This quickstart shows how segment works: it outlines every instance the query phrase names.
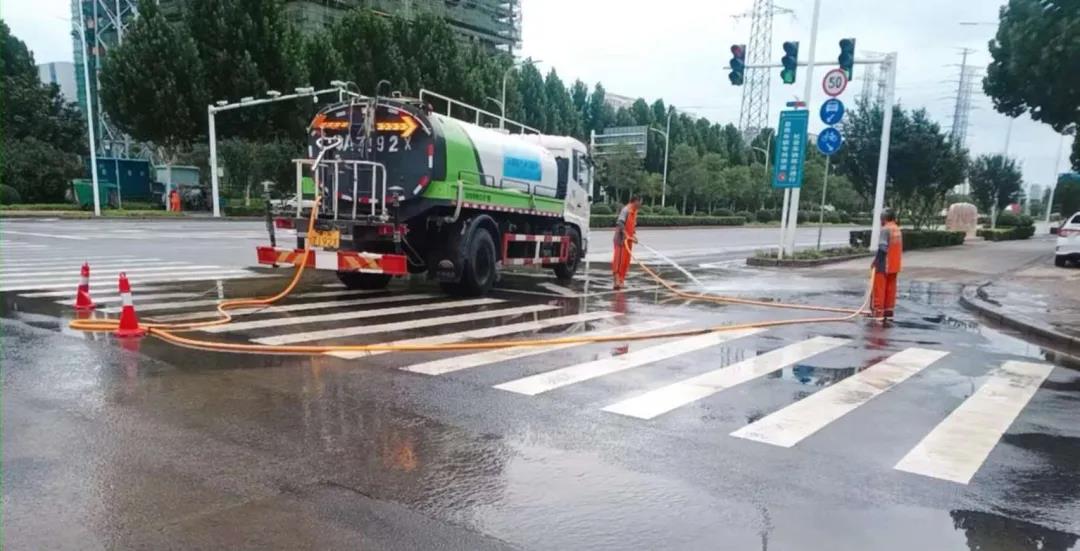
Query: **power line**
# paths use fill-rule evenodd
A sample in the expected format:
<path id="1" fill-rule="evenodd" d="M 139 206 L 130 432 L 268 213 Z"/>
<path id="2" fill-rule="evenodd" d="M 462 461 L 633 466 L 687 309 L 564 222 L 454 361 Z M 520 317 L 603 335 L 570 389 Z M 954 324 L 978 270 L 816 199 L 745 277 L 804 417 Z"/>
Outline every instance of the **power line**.
<path id="1" fill-rule="evenodd" d="M 767 68 L 751 68 L 746 70 L 746 76 L 743 88 L 739 122 L 739 129 L 748 141 L 754 138 L 764 128 L 768 127 L 770 74 Z M 777 6 L 770 0 L 755 0 L 751 12 L 751 30 L 747 50 L 747 64 L 751 66 L 769 64 L 772 53 L 771 48 L 773 22 L 773 16 L 778 13 L 783 14 L 792 14 L 793 10 Z M 733 17 L 739 19 L 748 15 L 744 13 Z"/>

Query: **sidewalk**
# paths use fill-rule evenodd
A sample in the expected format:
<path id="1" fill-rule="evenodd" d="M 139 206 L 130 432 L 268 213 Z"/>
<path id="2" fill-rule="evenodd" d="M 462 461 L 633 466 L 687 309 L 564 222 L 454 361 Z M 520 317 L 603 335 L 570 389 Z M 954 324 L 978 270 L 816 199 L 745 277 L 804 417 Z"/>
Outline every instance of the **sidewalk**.
<path id="1" fill-rule="evenodd" d="M 1053 265 L 1053 237 L 1037 236 L 1028 240 L 992 243 L 974 239 L 961 246 L 904 253 L 901 281 L 917 280 L 954 283 L 963 286 L 961 304 L 983 316 L 1024 333 L 1040 337 L 1073 354 L 1080 353 L 1080 268 L 1058 268 Z M 861 259 L 817 268 L 805 269 L 800 275 L 825 278 L 862 276 L 869 269 L 869 261 Z"/>

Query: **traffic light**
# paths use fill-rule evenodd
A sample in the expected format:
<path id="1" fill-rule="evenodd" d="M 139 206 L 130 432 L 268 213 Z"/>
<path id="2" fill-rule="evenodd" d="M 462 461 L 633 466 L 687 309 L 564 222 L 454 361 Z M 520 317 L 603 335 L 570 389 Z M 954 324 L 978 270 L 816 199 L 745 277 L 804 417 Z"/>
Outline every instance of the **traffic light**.
<path id="1" fill-rule="evenodd" d="M 744 84 L 745 60 L 746 49 L 745 45 L 736 44 L 731 46 L 732 58 L 729 63 L 731 70 L 728 76 L 732 85 L 738 86 Z"/>
<path id="2" fill-rule="evenodd" d="M 784 55 L 781 61 L 783 67 L 780 74 L 783 84 L 793 84 L 796 79 L 796 74 L 798 59 L 799 42 L 795 41 L 783 42 Z"/>
<path id="3" fill-rule="evenodd" d="M 849 81 L 852 79 L 853 73 L 855 42 L 855 38 L 844 38 L 839 41 L 840 51 L 838 61 L 840 68 L 844 70 Z"/>

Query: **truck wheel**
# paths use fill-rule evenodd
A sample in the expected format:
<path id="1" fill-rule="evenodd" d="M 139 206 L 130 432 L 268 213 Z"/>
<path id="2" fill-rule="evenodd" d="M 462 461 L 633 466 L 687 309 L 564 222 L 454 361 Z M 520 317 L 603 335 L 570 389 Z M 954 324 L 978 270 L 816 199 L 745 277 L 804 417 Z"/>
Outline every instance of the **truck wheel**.
<path id="1" fill-rule="evenodd" d="M 472 237 L 469 241 L 460 287 L 460 294 L 472 296 L 480 296 L 485 294 L 493 288 L 497 277 L 497 256 L 494 241 L 489 231 L 481 228 L 476 228 Z"/>
<path id="2" fill-rule="evenodd" d="M 1064 256 L 1055 256 L 1055 266 L 1060 267 L 1066 267 L 1067 263 L 1067 258 Z"/>
<path id="3" fill-rule="evenodd" d="M 556 265 L 553 270 L 558 279 L 563 280 L 568 280 L 572 279 L 580 265 L 581 238 L 577 229 L 570 228 L 568 232 L 570 239 L 567 262 L 563 264 Z"/>
<path id="4" fill-rule="evenodd" d="M 339 279 L 349 290 L 373 290 L 385 288 L 389 283 L 392 276 L 385 274 L 373 274 L 349 272 L 336 272 Z"/>

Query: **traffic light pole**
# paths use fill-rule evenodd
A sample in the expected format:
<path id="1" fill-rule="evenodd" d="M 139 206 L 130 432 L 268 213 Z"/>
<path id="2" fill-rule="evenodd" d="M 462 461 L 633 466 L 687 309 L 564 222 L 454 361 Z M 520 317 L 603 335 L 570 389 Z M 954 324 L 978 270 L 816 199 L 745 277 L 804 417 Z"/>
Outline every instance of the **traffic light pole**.
<path id="1" fill-rule="evenodd" d="M 818 27 L 821 0 L 814 0 L 807 63 L 807 72 L 805 81 L 804 94 L 802 99 L 806 104 L 808 110 L 810 109 L 813 86 L 813 73 L 815 57 L 815 50 Z M 800 196 L 801 187 L 796 187 L 791 190 L 791 197 L 789 203 L 790 212 L 787 217 L 788 223 L 786 228 L 782 227 L 781 231 L 784 238 L 785 248 L 789 257 L 794 255 Z"/>

